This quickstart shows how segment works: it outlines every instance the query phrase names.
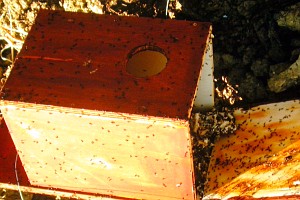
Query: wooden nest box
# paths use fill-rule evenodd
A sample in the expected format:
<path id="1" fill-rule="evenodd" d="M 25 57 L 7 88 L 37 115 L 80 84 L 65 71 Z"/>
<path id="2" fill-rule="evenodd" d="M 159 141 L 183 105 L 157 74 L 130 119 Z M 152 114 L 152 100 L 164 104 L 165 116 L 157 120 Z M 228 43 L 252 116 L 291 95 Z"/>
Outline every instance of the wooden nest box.
<path id="1" fill-rule="evenodd" d="M 89 14 L 42 10 L 38 15 L 15 62 L 13 70 L 2 91 L 1 110 L 16 149 L 32 187 L 52 188 L 78 194 L 88 194 L 116 198 L 143 199 L 195 199 L 192 152 L 189 131 L 189 119 L 193 108 L 210 107 L 213 101 L 211 27 L 209 23 Z M 201 83 L 200 74 L 210 80 Z"/>

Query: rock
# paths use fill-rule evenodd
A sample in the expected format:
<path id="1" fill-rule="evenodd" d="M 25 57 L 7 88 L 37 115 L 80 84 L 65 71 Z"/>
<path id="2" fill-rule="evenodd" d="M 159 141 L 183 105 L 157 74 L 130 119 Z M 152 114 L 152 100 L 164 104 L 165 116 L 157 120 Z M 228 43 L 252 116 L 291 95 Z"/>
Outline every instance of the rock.
<path id="1" fill-rule="evenodd" d="M 222 58 L 224 65 L 228 65 L 231 66 L 236 64 L 237 62 L 235 58 L 230 54 L 224 54 L 223 53 Z"/>
<path id="2" fill-rule="evenodd" d="M 277 15 L 276 14 L 276 19 L 277 23 L 279 26 L 287 28 L 291 30 L 300 32 L 300 3 L 296 3 L 298 4 L 293 5 L 282 11 Z"/>
<path id="3" fill-rule="evenodd" d="M 284 62 L 283 63 L 279 63 L 274 65 L 271 65 L 269 71 L 269 76 L 271 77 L 279 74 L 285 70 L 290 66 L 290 63 Z"/>
<path id="4" fill-rule="evenodd" d="M 242 1 L 240 5 L 237 8 L 238 11 L 240 15 L 244 16 L 244 17 L 248 18 L 252 17 L 253 13 L 253 9 L 256 7 L 257 3 L 257 1 L 250 0 L 248 1 Z"/>
<path id="5" fill-rule="evenodd" d="M 277 75 L 275 75 L 268 80 L 268 86 L 270 90 L 276 93 L 278 93 L 284 91 L 293 86 L 298 85 L 300 84 L 300 56 L 299 56 L 296 62 L 292 64 L 289 68 Z"/>
<path id="6" fill-rule="evenodd" d="M 257 36 L 260 42 L 269 56 L 269 59 L 275 63 L 283 62 L 287 57 L 287 54 L 286 49 L 283 48 L 285 45 L 284 41 L 280 38 L 279 30 L 278 29 L 275 21 L 270 13 L 266 13 L 262 16 L 256 16 L 253 21 L 253 26 Z"/>
<path id="7" fill-rule="evenodd" d="M 290 58 L 290 61 L 294 61 L 297 60 L 297 59 L 300 54 L 300 48 L 298 48 L 293 50 L 292 50 Z"/>
<path id="8" fill-rule="evenodd" d="M 300 38 L 292 38 L 290 44 L 292 47 L 300 47 Z"/>
<path id="9" fill-rule="evenodd" d="M 286 60 L 288 56 L 286 51 L 281 44 L 276 43 L 272 43 L 270 49 L 269 47 L 268 53 L 267 53 L 270 59 L 270 61 L 272 61 L 276 63 L 282 62 Z"/>
<path id="10" fill-rule="evenodd" d="M 240 62 L 239 60 L 232 55 L 227 53 L 223 54 L 217 53 L 218 52 L 214 53 L 214 63 L 215 67 L 219 70 L 229 69 L 233 67 L 239 62 Z"/>
<path id="11" fill-rule="evenodd" d="M 268 33 L 269 25 L 268 21 L 270 17 L 265 14 L 264 16 L 259 16 L 255 17 L 253 21 L 253 25 L 252 25 L 255 31 L 256 35 L 260 42 L 264 47 L 266 49 L 268 49 L 270 44 L 269 43 L 269 38 Z"/>
<path id="12" fill-rule="evenodd" d="M 269 71 L 269 63 L 267 59 L 259 59 L 255 61 L 254 61 L 251 66 L 251 69 L 255 76 L 257 76 L 261 77 L 267 75 Z"/>
<path id="13" fill-rule="evenodd" d="M 233 85 L 239 85 L 244 78 L 245 74 L 246 74 L 245 70 L 246 69 L 242 67 L 238 68 L 239 67 L 235 68 L 234 68 L 230 71 L 229 72 L 227 78 L 228 76 L 228 81 Z"/>
<path id="14" fill-rule="evenodd" d="M 247 73 L 245 78 L 241 80 L 241 82 L 238 88 L 239 93 L 243 99 L 244 100 L 245 100 L 248 102 L 254 102 L 258 100 L 261 100 L 267 97 L 267 93 L 266 89 L 263 83 L 250 73 Z"/>
<path id="15" fill-rule="evenodd" d="M 250 65 L 253 61 L 255 59 L 256 53 L 255 48 L 253 48 L 250 46 L 248 46 L 245 50 L 244 48 L 243 60 L 243 64 L 246 65 Z"/>

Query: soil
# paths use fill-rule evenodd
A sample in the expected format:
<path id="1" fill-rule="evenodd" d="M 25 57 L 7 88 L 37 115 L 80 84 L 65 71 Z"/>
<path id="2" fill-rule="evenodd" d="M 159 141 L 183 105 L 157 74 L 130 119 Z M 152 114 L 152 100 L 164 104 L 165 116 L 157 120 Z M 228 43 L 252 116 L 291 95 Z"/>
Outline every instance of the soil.
<path id="1" fill-rule="evenodd" d="M 206 113 L 194 113 L 191 124 L 194 147 L 196 186 L 199 197 L 203 194 L 204 185 L 211 152 L 215 140 L 223 134 L 230 134 L 236 129 L 232 115 L 232 109 L 239 107 L 248 107 L 258 104 L 300 98 L 300 86 L 296 85 L 280 93 L 271 92 L 268 86 L 268 80 L 273 74 L 277 74 L 284 70 L 297 59 L 300 51 L 300 42 L 299 32 L 283 27 L 279 27 L 276 20 L 281 11 L 292 5 L 296 4 L 297 0 L 262 0 L 254 1 L 238 0 L 234 1 L 230 0 L 215 1 L 179 0 L 162 1 L 154 0 L 95 0 L 33 0 L 29 1 L 23 0 L 2 0 L 0 4 L 0 47 L 1 51 L 0 68 L 0 88 L 8 77 L 12 62 L 22 45 L 39 9 L 52 9 L 79 12 L 93 12 L 101 14 L 134 15 L 146 17 L 171 18 L 178 20 L 187 20 L 208 21 L 213 23 L 214 35 L 214 51 L 216 95 L 214 111 Z M 3 190 L 0 199 L 15 199 L 19 198 L 19 193 Z M 24 199 L 56 199 L 51 197 L 32 194 Z M 224 95 L 224 91 L 231 91 L 230 97 Z M 227 121 L 226 131 L 223 126 L 219 126 Z M 166 7 L 166 2 L 170 3 Z"/>

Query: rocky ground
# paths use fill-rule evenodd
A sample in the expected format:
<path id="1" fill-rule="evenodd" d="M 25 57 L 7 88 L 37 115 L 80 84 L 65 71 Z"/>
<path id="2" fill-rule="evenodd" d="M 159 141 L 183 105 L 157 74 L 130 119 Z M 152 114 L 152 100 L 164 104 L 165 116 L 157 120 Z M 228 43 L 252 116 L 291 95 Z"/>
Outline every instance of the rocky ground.
<path id="1" fill-rule="evenodd" d="M 216 86 L 216 106 L 214 111 L 204 114 L 196 113 L 191 121 L 195 145 L 194 152 L 196 172 L 197 192 L 202 195 L 210 153 L 215 139 L 221 135 L 229 133 L 236 129 L 230 110 L 235 107 L 248 107 L 252 105 L 290 99 L 299 99 L 300 95 L 300 3 L 296 0 L 212 0 L 208 1 L 196 0 L 139 0 L 81 0 L 77 1 L 69 0 L 2 0 L 0 4 L 0 47 L 1 51 L 0 70 L 1 87 L 10 73 L 11 63 L 20 49 L 29 29 L 33 22 L 37 12 L 40 8 L 49 9 L 57 9 L 78 12 L 93 12 L 101 14 L 135 15 L 148 17 L 171 18 L 177 20 L 192 20 L 212 22 L 214 31 L 214 54 Z M 54 198 L 34 195 L 27 199 Z M 2 196 L 9 196 L 6 190 Z M 200 128 L 199 123 L 203 124 Z"/>
<path id="2" fill-rule="evenodd" d="M 299 66 L 294 69 L 292 74 L 286 71 L 299 57 L 300 48 L 299 44 L 300 40 L 299 30 L 300 32 L 300 2 L 293 0 L 269 0 L 247 1 L 243 0 L 233 1 L 200 1 L 194 1 L 182 0 L 183 12 L 188 17 L 201 21 L 209 21 L 213 23 L 215 37 L 214 44 L 215 77 L 220 81 L 222 76 L 226 76 L 229 83 L 234 86 L 238 85 L 237 89 L 240 96 L 244 99 L 240 103 L 234 105 L 241 105 L 273 101 L 283 100 L 283 96 L 287 98 L 299 98 Z"/>

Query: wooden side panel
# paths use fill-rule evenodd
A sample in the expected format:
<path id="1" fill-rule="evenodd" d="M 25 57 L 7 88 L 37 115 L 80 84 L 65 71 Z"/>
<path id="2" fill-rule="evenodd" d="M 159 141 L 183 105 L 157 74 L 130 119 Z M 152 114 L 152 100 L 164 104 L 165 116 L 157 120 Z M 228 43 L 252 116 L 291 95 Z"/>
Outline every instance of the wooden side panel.
<path id="1" fill-rule="evenodd" d="M 205 199 L 226 199 L 232 197 L 245 197 L 245 196 L 257 198 L 296 195 L 300 195 L 300 166 L 299 162 L 300 158 L 300 100 L 258 106 L 246 111 L 238 110 L 235 111 L 236 123 L 240 125 L 239 129 L 232 135 L 222 138 L 217 142 L 213 151 L 209 169 L 208 180 L 205 190 Z"/>
<path id="2" fill-rule="evenodd" d="M 17 105 L 9 105 L 3 107 L 2 111 L 26 172 L 31 184 L 36 186 L 51 187 L 80 192 L 109 195 L 125 198 L 142 199 L 194 199 L 193 182 L 193 171 L 188 123 L 177 121 L 173 122 L 158 118 L 136 118 L 120 114 L 100 112 L 96 115 L 91 115 L 84 113 L 89 111 L 77 110 L 77 113 L 69 109 L 55 108 L 51 110 L 36 106 L 32 107 L 27 106 L 23 108 Z"/>
<path id="3" fill-rule="evenodd" d="M 211 28 L 209 36 L 209 38 L 207 38 L 207 45 L 204 54 L 203 58 L 203 62 L 200 74 L 197 91 L 196 93 L 194 107 L 193 109 L 196 111 L 204 111 L 210 110 L 213 108 L 214 104 L 214 94 L 215 90 L 214 85 L 214 78 L 213 73 L 214 73 L 213 52 L 213 45 L 212 41 L 213 37 L 212 33 L 212 28 Z"/>

